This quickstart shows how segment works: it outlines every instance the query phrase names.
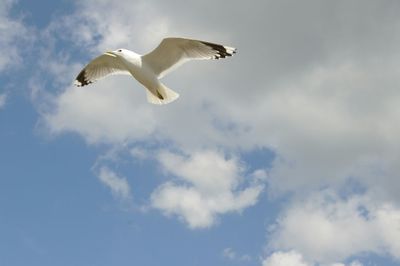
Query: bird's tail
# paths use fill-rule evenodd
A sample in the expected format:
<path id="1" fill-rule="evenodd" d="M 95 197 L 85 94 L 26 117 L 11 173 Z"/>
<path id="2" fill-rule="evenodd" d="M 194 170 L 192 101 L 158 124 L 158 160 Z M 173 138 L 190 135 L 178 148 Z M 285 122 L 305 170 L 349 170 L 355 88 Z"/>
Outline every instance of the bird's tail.
<path id="1" fill-rule="evenodd" d="M 152 90 L 147 90 L 147 99 L 150 103 L 159 105 L 166 104 L 167 104 L 174 101 L 175 100 L 179 97 L 179 94 L 165 86 L 164 84 L 160 83 L 159 82 L 159 86 L 156 89 Z"/>

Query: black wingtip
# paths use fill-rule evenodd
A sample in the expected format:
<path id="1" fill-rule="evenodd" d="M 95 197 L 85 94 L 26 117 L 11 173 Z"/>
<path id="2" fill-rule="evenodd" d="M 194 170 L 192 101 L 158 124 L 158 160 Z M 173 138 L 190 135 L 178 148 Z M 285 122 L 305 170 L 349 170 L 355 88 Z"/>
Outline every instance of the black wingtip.
<path id="1" fill-rule="evenodd" d="M 86 71 L 84 70 L 82 70 L 78 75 L 76 78 L 75 82 L 76 86 L 81 87 L 91 84 L 92 82 L 87 79 L 86 75 Z"/>
<path id="2" fill-rule="evenodd" d="M 215 51 L 218 53 L 212 58 L 217 59 L 228 57 L 229 57 L 236 53 L 236 48 L 230 47 L 226 47 L 222 45 L 208 42 L 202 41 L 200 41 L 204 44 L 210 47 Z"/>

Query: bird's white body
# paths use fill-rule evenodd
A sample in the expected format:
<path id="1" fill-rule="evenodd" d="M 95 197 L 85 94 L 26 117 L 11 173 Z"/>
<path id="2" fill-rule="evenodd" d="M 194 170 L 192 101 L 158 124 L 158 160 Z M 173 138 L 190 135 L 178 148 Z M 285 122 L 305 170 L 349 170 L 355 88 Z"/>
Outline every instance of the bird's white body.
<path id="1" fill-rule="evenodd" d="M 130 74 L 147 89 L 147 97 L 148 101 L 154 104 L 165 104 L 176 100 L 180 95 L 164 85 L 159 79 L 178 66 L 191 59 L 217 59 L 232 55 L 237 50 L 234 48 L 220 45 L 201 41 L 179 38 L 165 38 L 157 48 L 150 53 L 143 56 L 126 49 L 119 49 L 111 52 L 107 52 L 91 61 L 78 75 L 74 83 L 78 86 L 84 86 L 110 74 Z"/>
<path id="2" fill-rule="evenodd" d="M 142 56 L 132 51 L 125 49 L 118 49 L 122 52 L 117 52 L 120 57 L 121 62 L 125 65 L 126 68 L 133 77 L 147 89 L 147 98 L 149 102 L 156 104 L 161 104 L 173 101 L 180 96 L 176 93 L 169 89 L 163 84 L 160 81 L 154 72 L 148 64 L 143 60 Z"/>

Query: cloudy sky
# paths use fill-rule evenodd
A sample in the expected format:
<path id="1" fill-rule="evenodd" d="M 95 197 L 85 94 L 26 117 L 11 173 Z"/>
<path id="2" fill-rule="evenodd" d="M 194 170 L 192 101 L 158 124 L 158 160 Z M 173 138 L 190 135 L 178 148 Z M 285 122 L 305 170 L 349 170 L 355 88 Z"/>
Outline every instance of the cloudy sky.
<path id="1" fill-rule="evenodd" d="M 109 0 L 53 1 L 1 0 L 0 8 L 0 264 L 10 266 L 202 265 L 315 266 L 351 266 L 400 265 L 400 49 L 400 2 L 396 0 L 280 1 L 172 1 Z M 129 76 L 113 76 L 81 89 L 71 85 L 75 77 L 86 63 L 104 51 L 125 48 L 144 54 L 155 48 L 162 38 L 169 36 L 184 36 L 238 47 L 238 54 L 226 60 L 191 62 L 166 77 L 162 81 L 181 95 L 173 104 L 162 106 L 148 105 L 144 89 Z"/>

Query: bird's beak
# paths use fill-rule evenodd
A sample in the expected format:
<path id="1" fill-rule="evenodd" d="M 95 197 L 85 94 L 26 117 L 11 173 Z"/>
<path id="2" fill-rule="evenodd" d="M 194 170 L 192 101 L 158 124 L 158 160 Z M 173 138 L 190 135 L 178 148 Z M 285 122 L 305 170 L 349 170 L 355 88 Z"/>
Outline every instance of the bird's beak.
<path id="1" fill-rule="evenodd" d="M 111 51 L 108 51 L 103 54 L 114 57 L 118 57 Z"/>

